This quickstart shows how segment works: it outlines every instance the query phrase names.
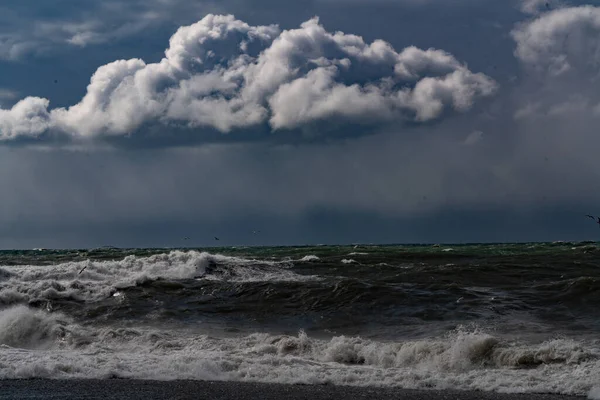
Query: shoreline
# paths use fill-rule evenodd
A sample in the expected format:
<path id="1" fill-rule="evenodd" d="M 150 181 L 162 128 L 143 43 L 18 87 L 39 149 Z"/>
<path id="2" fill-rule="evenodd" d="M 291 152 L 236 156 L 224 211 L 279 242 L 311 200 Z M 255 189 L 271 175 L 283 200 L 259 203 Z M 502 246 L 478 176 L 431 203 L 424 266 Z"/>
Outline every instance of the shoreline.
<path id="1" fill-rule="evenodd" d="M 320 385 L 264 383 L 229 381 L 174 380 L 169 381 L 116 379 L 99 380 L 95 379 L 34 379 L 14 379 L 0 380 L 0 399 L 31 399 L 35 398 L 54 399 L 120 399 L 124 398 L 133 400 L 172 399 L 224 399 L 247 400 L 260 398 L 266 400 L 299 399 L 321 400 L 339 398 L 351 399 L 412 400 L 553 400 L 584 399 L 586 396 L 573 396 L 553 394 L 503 393 L 477 391 L 445 390 L 427 390 L 392 388 Z"/>

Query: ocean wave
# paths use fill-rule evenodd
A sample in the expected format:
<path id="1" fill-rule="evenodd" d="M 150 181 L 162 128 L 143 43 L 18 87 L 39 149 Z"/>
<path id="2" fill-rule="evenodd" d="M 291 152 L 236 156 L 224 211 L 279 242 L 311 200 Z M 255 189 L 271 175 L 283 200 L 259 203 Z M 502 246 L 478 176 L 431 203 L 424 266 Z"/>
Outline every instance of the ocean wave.
<path id="1" fill-rule="evenodd" d="M 24 348 L 32 348 L 36 349 L 55 346 L 57 340 L 64 338 L 69 319 L 66 316 L 58 314 L 50 314 L 37 310 L 33 310 L 23 306 L 15 307 L 0 311 L 0 344 L 6 346 Z"/>
<path id="2" fill-rule="evenodd" d="M 306 262 L 317 261 L 321 259 L 318 256 L 314 255 L 307 255 L 298 260 L 298 261 L 302 262 Z"/>
<path id="3" fill-rule="evenodd" d="M 541 295 L 545 295 L 546 301 L 553 302 L 574 303 L 588 303 L 592 307 L 596 307 L 597 302 L 600 301 L 600 277 L 581 276 L 573 278 L 564 279 L 548 283 L 539 284 L 532 286 L 534 290 Z"/>
<path id="4" fill-rule="evenodd" d="M 143 257 L 130 256 L 114 261 L 93 261 L 89 260 L 37 266 L 33 265 L 3 267 L 0 271 L 0 304 L 6 305 L 27 302 L 40 302 L 56 300 L 70 300 L 78 302 L 93 302 L 111 297 L 119 290 L 146 284 L 158 280 L 175 281 L 180 280 L 199 279 L 234 282 L 303 281 L 313 279 L 313 277 L 297 274 L 290 270 L 291 263 L 251 259 L 192 251 L 172 251 L 172 252 Z"/>
<path id="5" fill-rule="evenodd" d="M 600 385 L 596 386 L 595 386 L 589 391 L 587 399 L 597 400 L 600 400 Z"/>
<path id="6" fill-rule="evenodd" d="M 19 306 L 0 311 L 0 378 L 80 378 L 203 379 L 317 384 L 327 383 L 366 386 L 394 386 L 408 388 L 463 389 L 508 392 L 539 392 L 578 395 L 593 393 L 600 370 L 600 343 L 558 338 L 540 343 L 509 342 L 478 330 L 459 329 L 444 336 L 412 341 L 380 342 L 357 337 L 337 336 L 327 340 L 312 338 L 302 331 L 296 336 L 256 333 L 244 336 L 222 338 L 189 332 L 107 327 L 83 327 L 72 323 L 67 317 Z"/>

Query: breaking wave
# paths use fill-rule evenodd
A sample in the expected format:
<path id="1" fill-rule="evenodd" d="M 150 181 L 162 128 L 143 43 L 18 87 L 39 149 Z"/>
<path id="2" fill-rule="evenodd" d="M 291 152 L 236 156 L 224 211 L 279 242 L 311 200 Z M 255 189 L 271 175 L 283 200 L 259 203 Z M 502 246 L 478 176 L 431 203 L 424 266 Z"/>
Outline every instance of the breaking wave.
<path id="1" fill-rule="evenodd" d="M 57 300 L 70 300 L 78 302 L 93 302 L 108 298 L 116 294 L 121 290 L 161 280 L 170 281 L 200 279 L 215 281 L 242 282 L 255 282 L 284 281 L 294 282 L 310 280 L 315 277 L 299 275 L 289 269 L 291 264 L 282 262 L 258 260 L 193 251 L 173 251 L 168 253 L 158 254 L 146 257 L 128 256 L 121 260 L 111 261 L 94 261 L 90 260 L 38 266 L 32 265 L 12 266 L 8 269 L 0 269 L 0 304 L 8 305 L 17 303 L 38 302 Z"/>
<path id="2" fill-rule="evenodd" d="M 425 389 L 461 389 L 512 392 L 542 392 L 581 395 L 593 392 L 600 372 L 600 343 L 557 338 L 536 344 L 510 342 L 476 329 L 459 329 L 441 337 L 399 342 L 381 342 L 358 337 L 336 336 L 329 339 L 312 338 L 302 331 L 296 336 L 257 333 L 235 338 L 221 338 L 175 330 L 164 331 L 147 329 L 83 327 L 73 323 L 67 316 L 18 306 L 0 311 L 0 350 L 3 356 L 0 362 L 0 378 L 109 378 L 229 380 L 318 384 L 326 383 L 365 386 L 390 386 Z M 44 351 L 28 351 L 42 347 Z"/>
<path id="3" fill-rule="evenodd" d="M 314 255 L 307 255 L 298 260 L 298 261 L 302 262 L 306 262 L 317 261 L 321 259 L 318 256 Z"/>

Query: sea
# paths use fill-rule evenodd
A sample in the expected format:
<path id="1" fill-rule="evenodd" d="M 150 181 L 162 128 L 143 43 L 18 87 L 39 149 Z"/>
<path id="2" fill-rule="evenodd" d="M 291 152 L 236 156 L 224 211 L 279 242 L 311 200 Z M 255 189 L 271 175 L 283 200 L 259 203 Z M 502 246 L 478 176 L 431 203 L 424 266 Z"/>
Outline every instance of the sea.
<path id="1" fill-rule="evenodd" d="M 422 389 L 450 389 L 521 393 L 555 393 L 600 398 L 600 244 L 591 242 L 575 243 L 546 243 L 437 245 L 377 245 L 155 249 L 14 250 L 0 252 L 0 379 L 42 378 L 59 379 L 132 379 L 169 380 L 180 379 L 265 382 L 295 384 L 323 384 Z"/>

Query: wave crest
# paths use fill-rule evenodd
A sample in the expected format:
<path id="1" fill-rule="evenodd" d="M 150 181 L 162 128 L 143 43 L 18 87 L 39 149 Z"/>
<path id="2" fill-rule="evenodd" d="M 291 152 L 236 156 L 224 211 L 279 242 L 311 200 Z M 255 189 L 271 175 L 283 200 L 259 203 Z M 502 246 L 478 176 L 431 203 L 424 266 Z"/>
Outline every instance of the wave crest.
<path id="1" fill-rule="evenodd" d="M 7 270 L 0 270 L 0 304 L 8 305 L 26 302 L 32 303 L 53 300 L 72 300 L 78 302 L 93 302 L 109 298 L 119 290 L 142 285 L 159 280 L 172 281 L 191 279 L 224 280 L 235 282 L 298 281 L 310 280 L 314 278 L 296 274 L 289 269 L 290 264 L 280 262 L 249 259 L 195 251 L 173 251 L 145 257 L 128 256 L 121 260 L 111 261 L 90 261 L 70 262 L 53 265 L 35 266 L 31 265 L 6 267 Z"/>
<path id="2" fill-rule="evenodd" d="M 599 350 L 594 344 L 559 339 L 535 345 L 510 343 L 480 331 L 458 330 L 445 337 L 399 342 L 379 342 L 356 337 L 337 336 L 327 340 L 311 338 L 304 331 L 295 336 L 259 333 L 233 338 L 223 338 L 179 332 L 128 328 L 86 328 L 60 321 L 53 315 L 19 307 L 0 312 L 0 322 L 17 321 L 9 326 L 21 326 L 8 335 L 6 328 L 0 328 L 0 345 L 8 341 L 17 347 L 45 347 L 46 351 L 39 352 L 0 347 L 4 362 L 0 362 L 0 379 L 42 377 L 81 378 L 198 379 L 235 380 L 281 383 L 327 383 L 366 386 L 392 386 L 408 388 L 463 389 L 509 392 L 540 392 L 585 395 L 597 385 L 595 378 L 600 371 Z"/>
<path id="3" fill-rule="evenodd" d="M 23 348 L 36 349 L 50 347 L 61 341 L 65 340 L 69 333 L 68 328 L 68 319 L 64 316 L 60 314 L 51 314 L 37 310 L 33 310 L 24 306 L 18 306 L 0 311 L 0 344 L 5 346 Z"/>

